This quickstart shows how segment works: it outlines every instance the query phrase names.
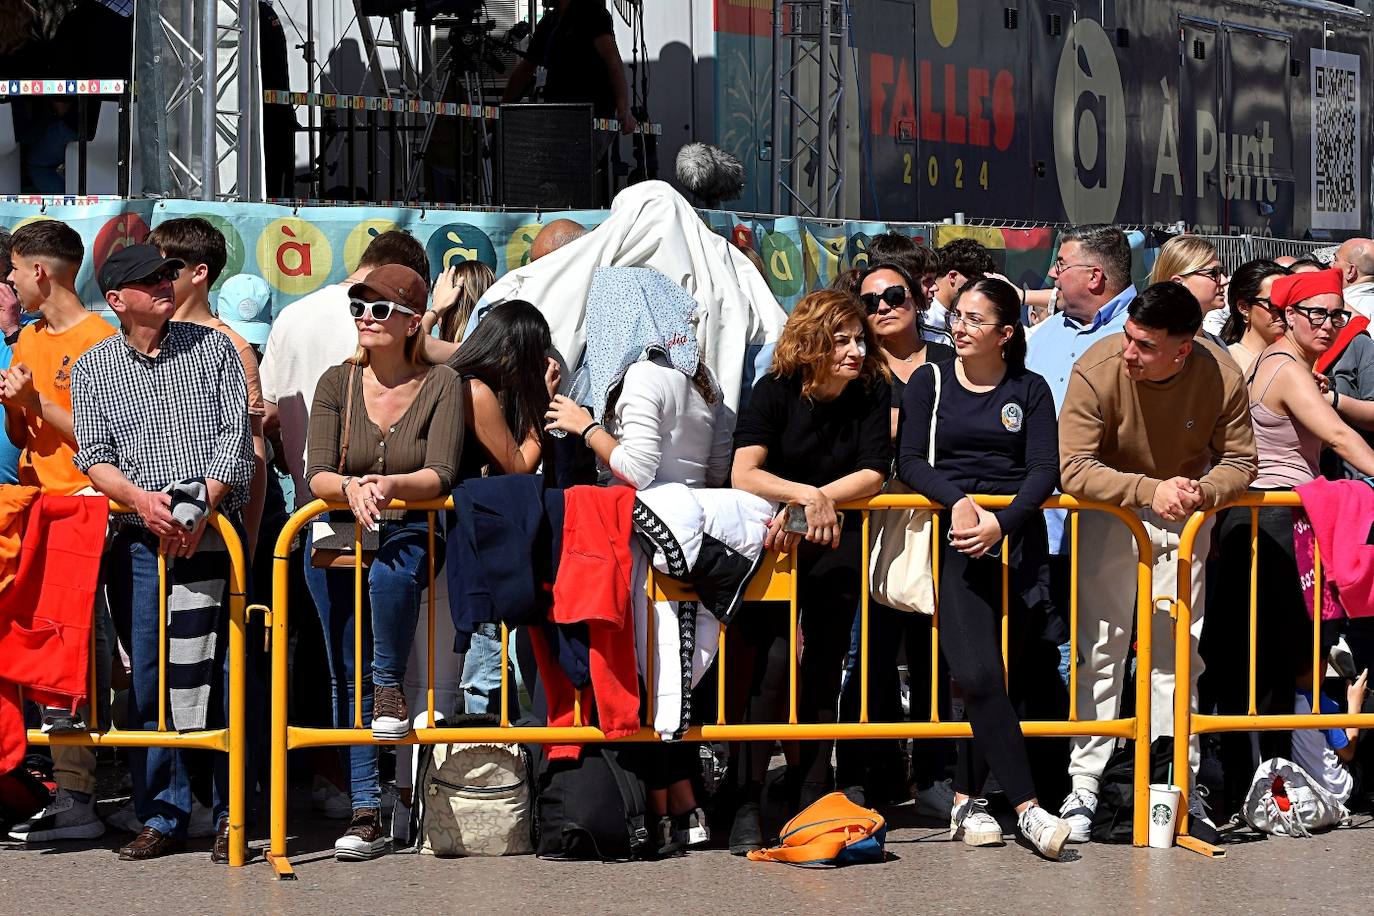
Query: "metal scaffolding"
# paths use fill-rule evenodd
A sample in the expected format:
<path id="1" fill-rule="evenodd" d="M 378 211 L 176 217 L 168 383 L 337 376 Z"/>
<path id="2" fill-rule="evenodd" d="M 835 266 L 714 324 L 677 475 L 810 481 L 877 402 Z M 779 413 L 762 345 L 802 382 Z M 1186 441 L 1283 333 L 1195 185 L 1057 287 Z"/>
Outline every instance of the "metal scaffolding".
<path id="1" fill-rule="evenodd" d="M 774 0 L 772 142 L 772 212 L 830 218 L 838 216 L 843 202 L 846 154 L 843 129 L 846 94 L 846 71 L 844 55 L 848 47 L 849 26 L 846 0 Z"/>
<path id="2" fill-rule="evenodd" d="M 251 200 L 260 198 L 261 177 L 260 132 L 261 90 L 257 59 L 257 0 L 220 0 L 211 3 L 186 0 L 140 0 L 135 7 L 135 77 L 138 88 L 138 136 L 143 195 L 212 200 Z"/>

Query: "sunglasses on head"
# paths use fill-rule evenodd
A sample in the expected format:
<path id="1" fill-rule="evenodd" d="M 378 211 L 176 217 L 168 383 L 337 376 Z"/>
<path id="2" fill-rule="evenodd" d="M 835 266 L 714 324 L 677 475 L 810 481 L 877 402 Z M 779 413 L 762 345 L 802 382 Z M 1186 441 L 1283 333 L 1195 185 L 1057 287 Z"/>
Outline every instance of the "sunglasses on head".
<path id="1" fill-rule="evenodd" d="M 394 311 L 413 316 L 417 313 L 414 310 L 401 304 L 386 301 L 368 302 L 358 299 L 351 299 L 349 305 L 350 314 L 355 319 L 361 319 L 366 312 L 374 321 L 384 321 L 389 318 Z"/>
<path id="2" fill-rule="evenodd" d="M 880 293 L 865 293 L 859 296 L 867 314 L 871 315 L 876 313 L 879 309 L 881 302 L 886 302 L 892 310 L 901 307 L 906 303 L 909 297 L 907 288 L 901 284 L 888 287 Z"/>

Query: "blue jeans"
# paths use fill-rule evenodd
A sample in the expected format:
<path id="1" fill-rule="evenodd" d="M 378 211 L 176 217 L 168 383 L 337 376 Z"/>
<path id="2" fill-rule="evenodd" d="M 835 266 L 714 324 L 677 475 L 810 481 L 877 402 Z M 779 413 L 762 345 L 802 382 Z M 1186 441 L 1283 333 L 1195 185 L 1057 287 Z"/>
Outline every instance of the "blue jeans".
<path id="1" fill-rule="evenodd" d="M 472 636 L 470 646 L 464 657 L 460 685 L 463 692 L 464 712 L 468 714 L 490 714 L 498 717 L 501 706 L 501 648 L 499 624 L 480 624 Z M 516 699 L 518 691 L 513 689 L 507 699 L 508 719 L 513 722 L 520 716 Z M 515 688 L 516 682 L 513 671 L 507 681 L 510 686 Z"/>
<path id="2" fill-rule="evenodd" d="M 128 727 L 155 730 L 158 723 L 159 669 L 159 583 L 156 539 L 142 528 L 126 527 L 114 535 L 103 562 L 106 597 L 117 634 L 129 653 L 132 681 L 128 695 Z M 189 821 L 192 796 L 186 752 L 169 748 L 132 748 L 128 750 L 136 814 L 145 825 L 173 838 L 184 838 Z M 222 595 L 216 639 L 216 658 L 206 728 L 218 728 L 226 721 L 226 695 L 222 676 L 227 652 L 227 622 Z M 229 771 L 227 754 L 214 753 L 212 810 L 217 824 L 227 813 Z M 177 564 L 171 563 L 167 571 L 169 585 L 177 579 Z M 167 726 L 173 727 L 169 701 Z M 225 577 L 229 573 L 225 555 Z"/>
<path id="3" fill-rule="evenodd" d="M 373 685 L 403 688 L 404 673 L 419 615 L 419 597 L 427 577 L 428 526 L 422 513 L 415 517 L 381 522 L 377 552 L 367 571 L 368 588 L 362 597 L 362 659 L 355 659 L 354 570 L 326 570 L 311 566 L 309 535 L 305 555 L 307 585 L 321 620 L 331 676 L 334 727 L 352 726 L 357 674 L 354 661 L 361 661 L 362 695 L 360 699 L 363 726 L 371 726 Z M 353 809 L 380 807 L 380 791 L 377 746 L 359 745 L 340 749 L 350 780 L 350 793 Z M 436 537 L 436 574 L 443 560 L 442 540 Z M 436 536 L 443 530 L 436 525 Z"/>

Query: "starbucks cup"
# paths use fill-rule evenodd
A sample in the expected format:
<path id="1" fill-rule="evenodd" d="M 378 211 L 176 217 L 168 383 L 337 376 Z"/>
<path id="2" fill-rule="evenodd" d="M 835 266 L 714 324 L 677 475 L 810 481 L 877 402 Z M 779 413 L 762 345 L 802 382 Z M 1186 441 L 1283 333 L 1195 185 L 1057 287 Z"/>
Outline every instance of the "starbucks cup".
<path id="1" fill-rule="evenodd" d="M 1149 828 L 1148 841 L 1151 848 L 1167 849 L 1174 845 L 1174 841 L 1178 807 L 1182 791 L 1177 785 L 1151 784 L 1149 788 Z"/>

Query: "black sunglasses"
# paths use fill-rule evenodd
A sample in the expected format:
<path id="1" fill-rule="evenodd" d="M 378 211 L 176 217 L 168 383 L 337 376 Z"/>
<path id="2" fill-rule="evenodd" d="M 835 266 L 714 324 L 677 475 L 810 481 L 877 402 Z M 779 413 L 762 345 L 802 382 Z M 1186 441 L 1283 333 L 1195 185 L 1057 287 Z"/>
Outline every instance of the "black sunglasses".
<path id="1" fill-rule="evenodd" d="M 876 313 L 879 309 L 881 302 L 885 302 L 893 309 L 901 307 L 907 302 L 909 295 L 907 288 L 901 284 L 888 287 L 880 293 L 864 293 L 859 297 L 865 309 L 866 314 L 871 315 Z"/>
<path id="2" fill-rule="evenodd" d="M 165 268 L 143 278 L 129 282 L 129 285 L 145 287 L 155 287 L 164 282 L 171 282 L 176 280 L 179 275 L 179 269 L 173 268 Z"/>

